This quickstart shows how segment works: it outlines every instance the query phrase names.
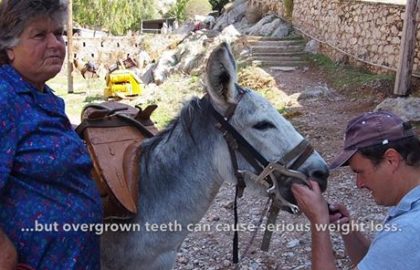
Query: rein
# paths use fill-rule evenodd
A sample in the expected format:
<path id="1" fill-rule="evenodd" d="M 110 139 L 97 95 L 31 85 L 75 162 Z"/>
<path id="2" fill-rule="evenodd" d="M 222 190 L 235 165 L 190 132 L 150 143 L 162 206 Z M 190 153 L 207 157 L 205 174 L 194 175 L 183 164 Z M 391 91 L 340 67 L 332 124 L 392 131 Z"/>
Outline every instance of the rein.
<path id="1" fill-rule="evenodd" d="M 276 218 L 280 209 L 284 208 L 289 210 L 293 213 L 298 213 L 299 209 L 297 205 L 291 203 L 282 196 L 279 190 L 279 181 L 289 181 L 293 178 L 309 186 L 306 175 L 296 170 L 307 160 L 314 150 L 307 140 L 303 139 L 300 143 L 287 153 L 278 161 L 270 162 L 266 159 L 229 123 L 236 109 L 237 104 L 232 104 L 227 110 L 224 116 L 217 112 L 210 103 L 210 112 L 217 122 L 216 127 L 221 131 L 226 142 L 227 143 L 232 165 L 237 182 L 235 194 L 234 207 L 234 218 L 235 228 L 238 222 L 237 207 L 237 199 L 242 197 L 245 186 L 244 176 L 248 176 L 259 185 L 263 185 L 272 201 L 269 212 L 267 224 L 275 224 Z M 256 173 L 239 170 L 236 151 L 240 153 L 255 170 Z M 235 229 L 233 243 L 233 263 L 239 263 L 238 248 L 238 233 Z M 264 235 L 261 249 L 267 252 L 273 231 L 266 230 Z M 237 86 L 239 93 L 238 104 L 247 91 Z M 278 172 L 281 176 L 279 178 L 274 176 L 274 172 Z"/>

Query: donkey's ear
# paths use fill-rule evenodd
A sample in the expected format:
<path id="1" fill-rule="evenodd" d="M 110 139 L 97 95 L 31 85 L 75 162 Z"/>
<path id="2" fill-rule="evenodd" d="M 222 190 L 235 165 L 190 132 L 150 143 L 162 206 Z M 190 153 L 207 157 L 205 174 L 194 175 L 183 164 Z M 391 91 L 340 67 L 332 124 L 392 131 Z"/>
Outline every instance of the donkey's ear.
<path id="1" fill-rule="evenodd" d="M 238 95 L 239 93 L 235 85 L 237 81 L 236 68 L 236 64 L 228 44 L 224 42 L 213 51 L 209 57 L 206 69 L 207 81 L 207 90 L 214 104 L 221 109 L 224 110 L 231 104 L 236 104 L 238 100 Z"/>

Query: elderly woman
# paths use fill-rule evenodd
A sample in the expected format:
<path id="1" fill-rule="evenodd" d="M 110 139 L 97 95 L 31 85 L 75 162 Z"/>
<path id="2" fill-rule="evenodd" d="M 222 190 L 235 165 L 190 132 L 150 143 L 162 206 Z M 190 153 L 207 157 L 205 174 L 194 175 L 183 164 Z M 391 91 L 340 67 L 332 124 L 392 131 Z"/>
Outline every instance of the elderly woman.
<path id="1" fill-rule="evenodd" d="M 83 143 L 77 136 L 64 112 L 64 102 L 46 85 L 46 81 L 54 77 L 61 69 L 65 55 L 65 44 L 62 36 L 67 10 L 67 2 L 62 0 L 2 0 L 0 4 L 0 269 L 16 269 L 16 264 L 34 269 L 99 269 L 99 237 L 95 232 L 88 229 L 86 224 L 102 223 L 102 207 L 96 186 L 90 176 L 92 164 Z"/>

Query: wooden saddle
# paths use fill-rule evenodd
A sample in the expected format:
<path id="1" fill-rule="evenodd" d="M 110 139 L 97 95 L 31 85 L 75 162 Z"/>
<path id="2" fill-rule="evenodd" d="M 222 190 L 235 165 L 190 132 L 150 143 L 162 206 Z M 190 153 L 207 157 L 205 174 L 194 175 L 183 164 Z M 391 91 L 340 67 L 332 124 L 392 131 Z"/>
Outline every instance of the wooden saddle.
<path id="1" fill-rule="evenodd" d="M 158 131 L 149 117 L 157 107 L 156 105 L 148 106 L 144 111 L 139 106 L 134 107 L 118 102 L 113 101 L 97 104 L 90 104 L 85 107 L 82 112 L 82 122 L 75 130 L 86 143 L 93 163 L 93 177 L 97 184 L 104 206 L 104 219 L 129 219 L 135 216 L 138 210 L 137 205 L 139 194 L 139 159 L 141 152 L 140 145 L 145 138 L 153 137 Z"/>

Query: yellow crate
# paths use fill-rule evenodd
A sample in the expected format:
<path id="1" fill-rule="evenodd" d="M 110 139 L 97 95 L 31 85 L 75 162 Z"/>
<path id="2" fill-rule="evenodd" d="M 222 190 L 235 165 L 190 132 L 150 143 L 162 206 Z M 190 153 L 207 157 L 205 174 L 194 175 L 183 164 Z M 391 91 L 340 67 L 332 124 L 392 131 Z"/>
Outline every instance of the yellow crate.
<path id="1" fill-rule="evenodd" d="M 141 82 L 137 75 L 133 72 L 129 70 L 117 70 L 107 75 L 106 80 L 107 86 L 104 91 L 105 98 L 118 96 L 119 97 L 122 95 L 129 96 L 140 95 L 142 91 Z"/>

